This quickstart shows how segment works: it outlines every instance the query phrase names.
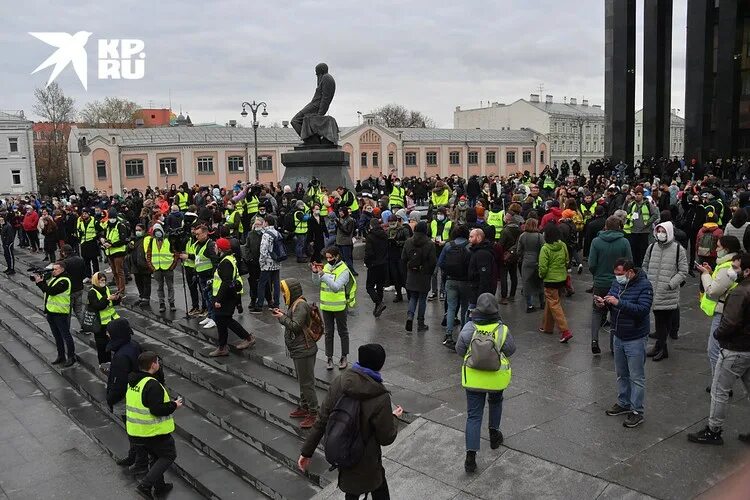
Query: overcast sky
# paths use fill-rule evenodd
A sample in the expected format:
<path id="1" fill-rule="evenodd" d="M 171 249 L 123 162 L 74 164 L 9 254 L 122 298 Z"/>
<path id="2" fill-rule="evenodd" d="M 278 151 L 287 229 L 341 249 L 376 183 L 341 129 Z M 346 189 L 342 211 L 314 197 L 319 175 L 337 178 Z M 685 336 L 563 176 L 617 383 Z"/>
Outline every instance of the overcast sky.
<path id="1" fill-rule="evenodd" d="M 84 90 L 70 66 L 56 79 L 80 109 L 88 101 L 109 96 L 127 97 L 145 107 L 167 107 L 171 91 L 172 110 L 189 112 L 193 122 L 251 122 L 239 115 L 242 100 L 266 100 L 270 116 L 261 122 L 267 124 L 289 120 L 311 97 L 315 86 L 314 65 L 326 61 L 338 87 L 330 112 L 342 126 L 357 124 L 357 110 L 365 113 L 383 104 L 395 102 L 426 113 L 442 127 L 452 127 L 454 107 L 478 107 L 481 101 L 512 102 L 538 92 L 540 84 L 559 101 L 565 96 L 589 99 L 591 104 L 604 104 L 604 0 L 521 0 L 446 2 L 437 0 L 383 1 L 298 1 L 197 0 L 168 1 L 102 0 L 95 2 L 74 0 L 54 1 L 26 0 L 22 2 L 3 1 L 0 9 L 3 29 L 0 33 L 0 58 L 3 70 L 0 79 L 0 109 L 23 109 L 32 118 L 33 88 L 45 85 L 52 67 L 31 75 L 32 71 L 55 50 L 27 33 L 92 31 L 87 47 L 89 67 L 88 92 Z M 97 80 L 97 39 L 137 38 L 145 41 L 146 73 L 142 80 Z M 673 30 L 672 108 L 684 109 L 686 2 L 675 2 Z M 638 1 L 638 70 L 637 107 L 641 104 L 642 7 Z"/>

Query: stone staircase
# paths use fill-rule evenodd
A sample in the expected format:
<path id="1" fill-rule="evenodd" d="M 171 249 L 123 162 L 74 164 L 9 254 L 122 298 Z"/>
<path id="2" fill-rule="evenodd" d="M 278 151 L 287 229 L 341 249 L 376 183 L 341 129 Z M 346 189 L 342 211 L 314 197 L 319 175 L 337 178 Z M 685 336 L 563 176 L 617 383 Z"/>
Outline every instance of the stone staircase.
<path id="1" fill-rule="evenodd" d="M 156 315 L 127 307 L 117 309 L 121 316 L 128 319 L 135 333 L 134 338 L 146 349 L 154 351 L 162 357 L 168 391 L 172 397 L 182 396 L 186 405 L 175 414 L 178 457 L 173 468 L 174 473 L 201 495 L 210 498 L 252 498 L 309 499 L 335 479 L 320 452 L 305 475 L 298 471 L 296 463 L 304 433 L 288 415 L 298 402 L 298 389 L 291 360 L 268 354 L 279 352 L 279 345 L 259 338 L 255 348 L 218 359 L 202 357 L 216 342 L 216 331 L 197 330 L 190 322 Z M 79 363 L 71 368 L 62 370 L 49 364 L 56 352 L 53 339 L 42 310 L 42 293 L 28 278 L 19 259 L 18 274 L 0 281 L 0 347 L 40 388 L 59 407 L 112 456 L 124 456 L 128 446 L 123 422 L 108 410 L 105 398 L 106 377 L 99 371 L 93 337 L 73 331 Z M 320 366 L 316 382 L 321 400 L 333 376 Z M 190 489 L 181 482 L 173 497 L 190 497 Z"/>

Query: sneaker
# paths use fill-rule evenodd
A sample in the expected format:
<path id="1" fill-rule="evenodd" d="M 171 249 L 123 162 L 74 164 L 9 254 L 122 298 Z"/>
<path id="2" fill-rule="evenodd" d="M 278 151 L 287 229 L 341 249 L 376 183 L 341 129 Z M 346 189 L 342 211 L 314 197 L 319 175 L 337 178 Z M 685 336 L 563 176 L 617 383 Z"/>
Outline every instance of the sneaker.
<path id="1" fill-rule="evenodd" d="M 12 275 L 16 274 L 16 271 L 13 269 L 11 269 L 7 271 L 7 275 Z"/>
<path id="2" fill-rule="evenodd" d="M 214 328 L 216 325 L 216 324 L 213 319 L 209 319 L 208 322 L 203 325 L 203 328 L 206 329 Z"/>
<path id="3" fill-rule="evenodd" d="M 627 417 L 623 423 L 623 426 L 627 428 L 633 428 L 639 425 L 643 422 L 644 418 L 642 414 L 635 412 L 631 412 Z"/>
<path id="4" fill-rule="evenodd" d="M 527 306 L 526 311 L 526 313 L 533 313 L 536 309 L 532 304 L 531 306 Z"/>
<path id="5" fill-rule="evenodd" d="M 342 370 L 346 369 L 348 366 L 348 361 L 346 356 L 342 356 L 340 359 L 338 366 L 339 369 Z"/>
<path id="6" fill-rule="evenodd" d="M 218 347 L 214 350 L 208 353 L 207 356 L 210 357 L 219 357 L 228 356 L 229 354 L 229 350 L 228 346 L 223 346 L 225 347 Z"/>
<path id="7" fill-rule="evenodd" d="M 583 264 L 579 264 L 578 267 L 577 272 L 579 275 L 582 274 L 583 270 Z"/>
<path id="8" fill-rule="evenodd" d="M 328 358 L 326 364 L 326 369 L 330 371 L 331 369 L 332 371 L 334 367 L 333 363 L 332 358 Z"/>
<path id="9" fill-rule="evenodd" d="M 112 273 L 112 269 L 110 268 L 108 268 L 103 271 L 106 273 Z"/>
<path id="10" fill-rule="evenodd" d="M 107 362 L 108 363 L 103 363 L 99 365 L 99 371 L 105 375 L 108 375 L 110 370 L 110 367 L 111 363 Z"/>
<path id="11" fill-rule="evenodd" d="M 72 367 L 76 362 L 76 358 L 74 354 L 73 356 L 67 359 L 63 364 L 63 368 L 67 368 Z"/>
<path id="12" fill-rule="evenodd" d="M 170 303 L 169 308 L 169 309 L 171 312 L 175 312 L 177 309 L 174 303 Z"/>
<path id="13" fill-rule="evenodd" d="M 609 409 L 605 411 L 605 414 L 609 416 L 616 416 L 631 413 L 631 409 L 625 408 L 616 403 Z"/>
<path id="14" fill-rule="evenodd" d="M 53 361 L 50 363 L 53 365 L 58 365 L 62 364 L 66 361 L 64 357 L 58 357 Z"/>
<path id="15" fill-rule="evenodd" d="M 123 458 L 117 459 L 116 458 L 115 463 L 119 466 L 125 467 L 129 467 L 133 465 L 135 462 L 135 455 L 131 456 L 127 456 Z"/>
<path id="16" fill-rule="evenodd" d="M 440 292 L 439 296 L 439 300 L 442 301 L 444 301 L 446 298 L 446 293 L 444 292 Z"/>
<path id="17" fill-rule="evenodd" d="M 196 315 L 196 317 L 206 317 L 208 313 L 207 309 L 203 308 L 204 309 L 200 309 Z"/>
<path id="18" fill-rule="evenodd" d="M 207 317 L 200 321 L 199 320 L 199 325 L 204 325 L 211 320 L 211 319 Z"/>
<path id="19" fill-rule="evenodd" d="M 136 488 L 137 493 L 144 497 L 149 499 L 153 499 L 152 488 L 151 486 L 146 485 L 142 484 L 138 484 Z"/>
<path id="20" fill-rule="evenodd" d="M 430 294 L 428 296 L 428 300 L 431 301 L 435 300 L 435 299 L 437 296 L 438 295 L 434 292 L 430 292 Z"/>
<path id="21" fill-rule="evenodd" d="M 392 285 L 385 287 L 383 290 L 388 292 L 395 291 L 395 286 L 393 285 Z"/>
<path id="22" fill-rule="evenodd" d="M 670 332 L 669 335 L 670 338 L 674 340 L 678 340 L 679 338 L 679 332 Z"/>
<path id="23" fill-rule="evenodd" d="M 407 319 L 405 326 L 406 331 L 408 332 L 412 332 L 413 328 L 413 320 L 411 319 Z"/>
<path id="24" fill-rule="evenodd" d="M 472 473 L 476 472 L 477 468 L 476 459 L 476 451 L 467 451 L 466 454 L 465 462 L 464 466 L 467 473 Z"/>
<path id="25" fill-rule="evenodd" d="M 291 412 L 290 411 L 289 417 L 292 418 L 298 419 L 299 418 L 304 418 L 308 416 L 309 412 L 308 410 L 300 407 L 297 407 L 296 409 Z"/>
<path id="26" fill-rule="evenodd" d="M 145 475 L 148 471 L 148 463 L 144 463 L 140 464 L 136 463 L 135 464 L 129 467 L 128 469 L 128 473 L 135 476 L 140 475 Z"/>
<path id="27" fill-rule="evenodd" d="M 383 303 L 382 302 L 377 305 L 376 306 L 374 311 L 373 314 L 376 318 L 380 316 L 387 306 Z"/>
<path id="28" fill-rule="evenodd" d="M 315 414 L 309 413 L 300 423 L 300 428 L 304 429 L 308 429 L 312 428 L 315 423 L 317 419 L 317 414 Z"/>
<path id="29" fill-rule="evenodd" d="M 154 494 L 158 497 L 162 497 L 167 495 L 173 488 L 173 484 L 164 482 L 162 485 L 156 486 L 154 488 Z"/>
<path id="30" fill-rule="evenodd" d="M 422 332 L 427 331 L 429 330 L 429 326 L 423 323 L 418 323 L 417 330 L 417 332 Z"/>
<path id="31" fill-rule="evenodd" d="M 249 311 L 250 313 L 255 314 L 261 314 L 263 311 L 261 307 L 255 306 L 257 307 L 250 308 Z"/>
<path id="32" fill-rule="evenodd" d="M 573 334 L 568 330 L 561 332 L 559 343 L 567 343 L 569 340 L 573 338 Z"/>
<path id="33" fill-rule="evenodd" d="M 198 315 L 199 311 L 200 310 L 196 307 L 192 307 L 188 312 L 187 315 L 191 317 L 195 317 Z"/>
<path id="34" fill-rule="evenodd" d="M 597 340 L 592 340 L 591 347 L 592 354 L 596 355 L 601 354 L 601 350 L 599 346 L 599 344 Z"/>
<path id="35" fill-rule="evenodd" d="M 695 433 L 689 433 L 687 437 L 689 441 L 695 443 L 702 444 L 723 445 L 722 430 L 712 431 L 708 425 L 704 429 L 699 432 Z"/>
<path id="36" fill-rule="evenodd" d="M 497 449 L 502 444 L 504 439 L 501 430 L 489 429 L 490 445 L 491 449 Z"/>
<path id="37" fill-rule="evenodd" d="M 452 336 L 450 335 L 445 335 L 444 339 L 442 342 L 443 345 L 448 345 L 451 341 L 452 343 Z"/>
<path id="38" fill-rule="evenodd" d="M 244 339 L 234 344 L 234 347 L 239 350 L 243 350 L 251 347 L 255 344 L 256 340 L 255 337 L 252 337 L 248 339 Z"/>
<path id="39" fill-rule="evenodd" d="M 166 310 L 166 305 L 164 303 L 160 303 L 159 306 L 159 312 L 165 312 Z"/>

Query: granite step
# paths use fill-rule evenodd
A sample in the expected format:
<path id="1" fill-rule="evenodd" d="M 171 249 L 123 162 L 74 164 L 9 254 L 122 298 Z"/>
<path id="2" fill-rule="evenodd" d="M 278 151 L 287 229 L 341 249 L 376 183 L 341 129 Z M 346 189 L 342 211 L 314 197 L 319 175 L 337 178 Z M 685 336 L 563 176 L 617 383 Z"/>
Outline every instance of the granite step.
<path id="1" fill-rule="evenodd" d="M 240 479 L 249 497 L 261 492 L 272 498 L 305 498 L 313 495 L 320 489 L 306 478 L 292 471 L 209 420 L 191 408 L 182 408 L 176 419 L 177 435 L 197 453 L 206 453 L 228 472 L 233 472 Z M 13 297 L 6 304 L 7 314 L 0 314 L 0 323 L 20 341 L 46 361 L 54 357 L 54 344 L 50 335 L 41 327 L 46 326 L 46 320 L 30 308 Z M 93 371 L 87 369 L 86 364 L 95 363 L 95 352 L 79 340 L 75 338 L 77 351 L 81 353 L 82 363 L 64 371 L 63 375 L 67 381 L 103 411 L 107 409 L 104 397 L 106 385 L 96 374 L 96 368 L 92 367 Z M 40 339 L 46 339 L 47 345 L 40 343 Z"/>

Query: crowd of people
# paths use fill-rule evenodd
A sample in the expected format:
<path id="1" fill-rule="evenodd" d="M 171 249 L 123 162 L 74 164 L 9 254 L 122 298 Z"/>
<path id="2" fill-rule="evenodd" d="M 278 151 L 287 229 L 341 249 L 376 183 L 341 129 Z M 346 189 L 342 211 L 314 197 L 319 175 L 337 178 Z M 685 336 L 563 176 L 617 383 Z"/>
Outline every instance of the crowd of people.
<path id="1" fill-rule="evenodd" d="M 505 176 L 399 178 L 394 174 L 358 180 L 355 188 L 324 186 L 316 179 L 290 186 L 238 182 L 230 188 L 183 185 L 111 194 L 85 190 L 53 197 L 28 196 L 4 199 L 0 208 L 0 234 L 9 275 L 14 273 L 16 244 L 52 264 L 51 276 L 34 278 L 44 295 L 47 318 L 58 347 L 57 363 L 72 367 L 76 358 L 70 330 L 71 314 L 95 336 L 100 365 L 119 388 L 111 405 L 124 398 L 124 381 L 151 394 L 132 406 L 155 417 L 151 424 L 167 435 L 174 426 L 158 424 L 182 403 L 170 402 L 154 356 L 129 347 L 127 369 L 114 359 L 131 340 L 115 309 L 127 298 L 126 283 L 134 279 L 138 292 L 134 305 L 150 308 L 152 279 L 156 281 L 159 312 L 175 311 L 175 273 L 182 272 L 188 312 L 204 329 L 217 328 L 219 345 L 206 356 L 229 356 L 228 331 L 240 337 L 236 349 L 252 348 L 256 338 L 236 320 L 235 314 L 271 314 L 279 320 L 299 380 L 301 404 L 289 415 L 313 430 L 298 463 L 304 470 L 346 388 L 356 392 L 374 415 L 378 444 L 386 445 L 396 436 L 379 371 L 386 359 L 381 345 L 371 344 L 359 349 L 359 360 L 349 368 L 348 313 L 357 307 L 357 267 L 354 262 L 355 245 L 363 245 L 366 290 L 376 319 L 385 311 L 387 293 L 403 310 L 405 335 L 429 331 L 425 313 L 428 300 L 442 303 L 442 344 L 464 358 L 462 382 L 467 392 L 466 471 L 474 472 L 485 397 L 489 399 L 491 448 L 501 446 L 502 392 L 510 382 L 510 357 L 516 349 L 509 326 L 502 321 L 502 312 L 523 295 L 526 313 L 538 315 L 538 331 L 551 336 L 557 328 L 560 344 L 575 337 L 566 316 L 565 299 L 575 293 L 571 276 L 588 268 L 593 278 L 590 337 L 591 355 L 601 355 L 600 331 L 608 325 L 607 343 L 616 365 L 618 397 L 607 415 L 625 415 L 624 427 L 636 427 L 644 421 L 645 360 L 662 361 L 669 357 L 668 343 L 680 334 L 680 287 L 700 273 L 700 309 L 709 317 L 707 355 L 713 374 L 709 425 L 690 441 L 719 444 L 734 380 L 750 381 L 750 344 L 746 339 L 750 235 L 750 185 L 743 164 L 709 165 L 667 159 L 641 162 L 634 169 L 604 161 L 592 162 L 585 177 L 578 163 L 548 166 L 537 175 L 527 171 Z M 314 391 L 317 341 L 323 335 L 327 370 L 343 370 L 320 408 Z M 380 480 L 363 480 L 365 474 L 380 463 L 376 460 L 340 484 L 346 493 L 388 491 L 381 465 Z M 281 277 L 281 269 L 292 260 L 309 266 L 317 304 L 307 301 L 300 280 Z M 143 468 L 135 450 L 139 446 L 155 456 L 172 456 L 174 445 L 134 440 L 134 450 L 121 463 Z M 167 459 L 142 485 L 163 490 L 162 470 Z M 334 363 L 335 333 L 341 342 L 338 363 Z M 90 283 L 84 314 L 83 286 Z M 110 291 L 106 272 L 111 274 L 115 291 Z"/>

